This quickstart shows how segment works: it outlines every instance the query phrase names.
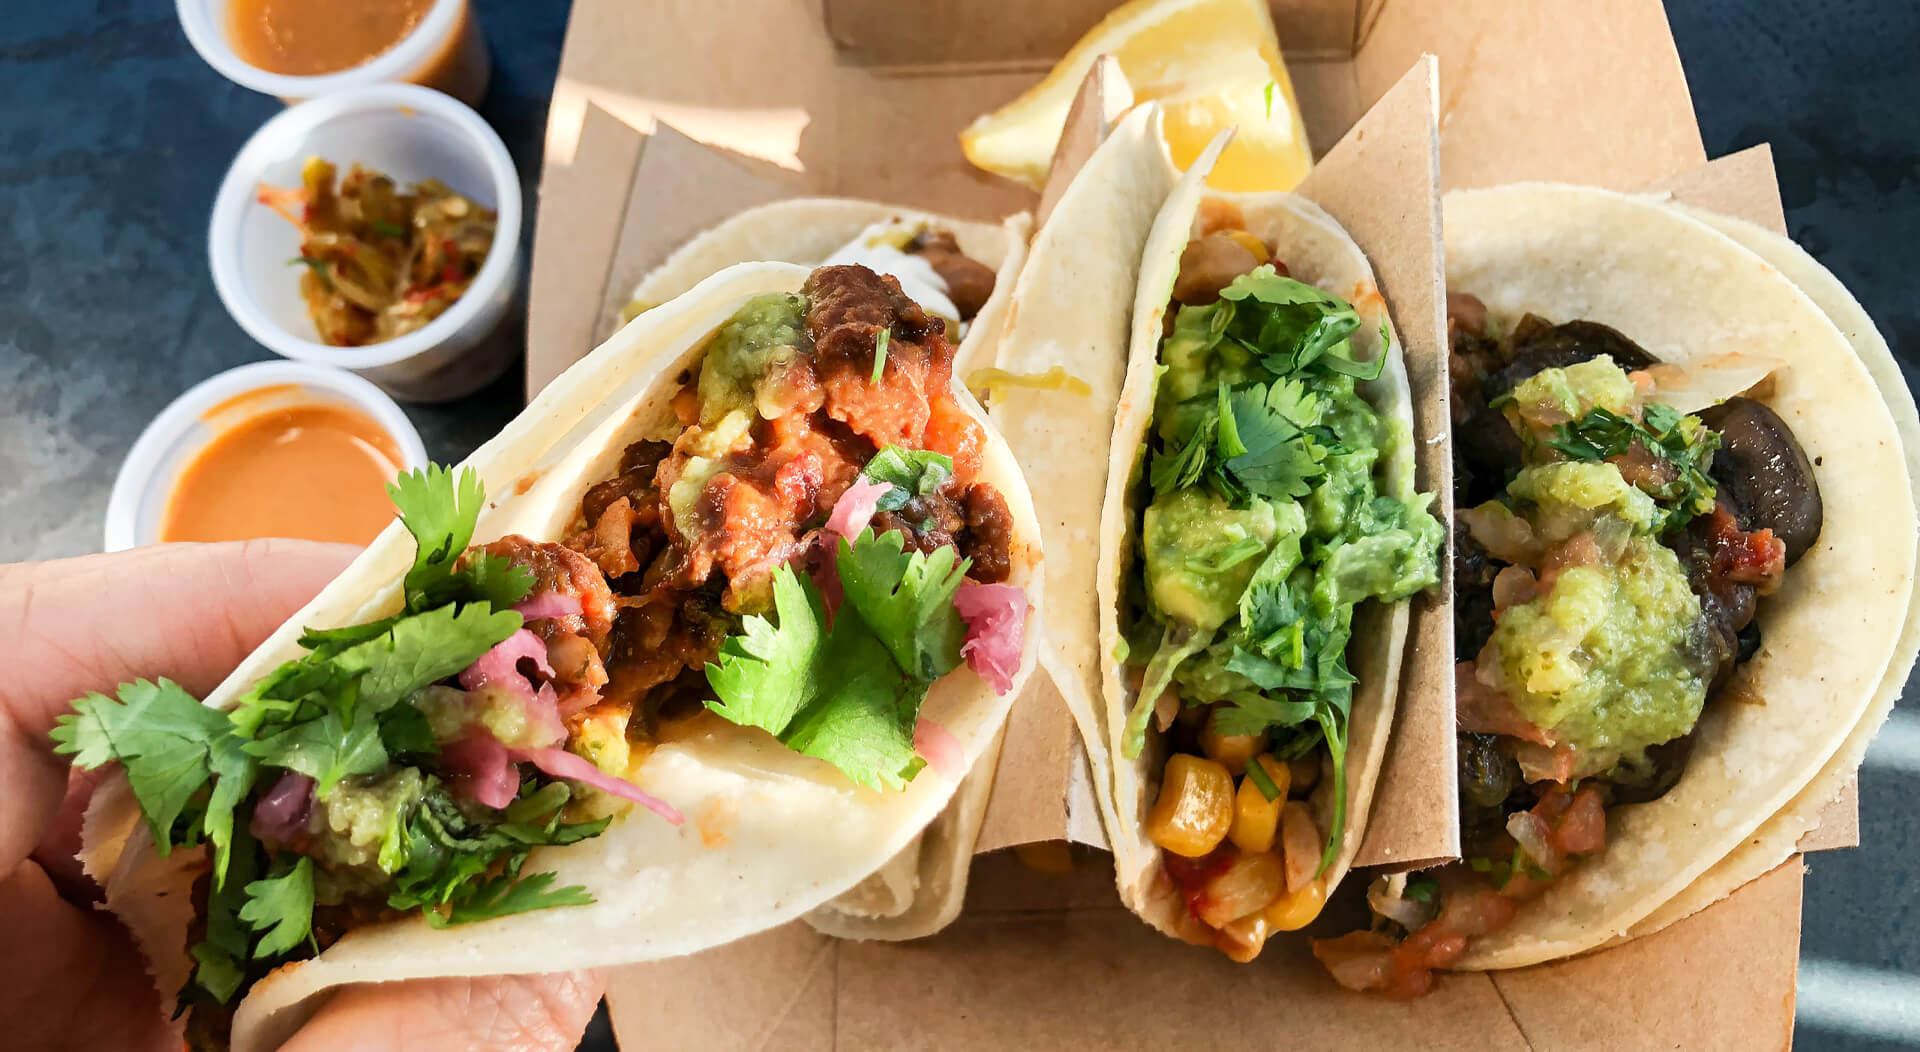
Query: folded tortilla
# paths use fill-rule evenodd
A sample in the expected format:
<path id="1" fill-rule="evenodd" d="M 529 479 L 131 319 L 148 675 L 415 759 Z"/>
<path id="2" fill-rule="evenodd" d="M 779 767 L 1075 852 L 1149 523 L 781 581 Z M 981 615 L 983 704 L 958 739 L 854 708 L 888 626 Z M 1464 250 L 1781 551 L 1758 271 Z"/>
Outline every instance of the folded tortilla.
<path id="1" fill-rule="evenodd" d="M 794 198 L 748 209 L 693 237 L 636 284 L 630 299 L 638 309 L 676 298 L 724 267 L 767 259 L 815 267 L 877 225 L 926 226 L 951 232 L 962 252 L 996 271 L 994 293 L 971 321 L 955 353 L 953 374 L 960 379 L 994 355 L 1003 333 L 1015 282 L 1026 260 L 1031 221 L 1023 212 L 996 224 L 960 219 L 895 205 L 843 198 Z M 807 923 L 826 934 L 849 939 L 903 940 L 929 936 L 950 924 L 960 913 L 973 851 L 984 817 L 999 753 L 998 739 L 963 784 L 949 807 L 918 837 L 853 889 L 807 916 Z"/>
<path id="2" fill-rule="evenodd" d="M 1167 750 L 1150 728 L 1146 748 L 1133 760 L 1124 758 L 1123 732 L 1136 698 L 1118 654 L 1122 643 L 1120 616 L 1141 509 L 1147 497 L 1141 461 L 1158 385 L 1160 344 L 1183 249 L 1190 238 L 1205 232 L 1209 211 L 1236 213 L 1237 225 L 1269 244 L 1292 277 L 1350 300 L 1362 322 L 1351 338 L 1359 361 L 1385 356 L 1382 375 L 1361 385 L 1360 392 L 1399 438 L 1383 447 L 1380 468 L 1387 493 L 1405 499 L 1413 497 L 1415 472 L 1411 392 L 1400 345 L 1366 256 L 1336 220 L 1307 198 L 1291 193 L 1224 194 L 1205 189 L 1205 166 L 1196 164 L 1168 197 L 1146 246 L 1133 312 L 1126 382 L 1116 413 L 1099 538 L 1099 655 L 1103 693 L 1099 767 L 1108 767 L 1115 822 L 1111 833 L 1119 892 L 1127 906 L 1161 931 L 1178 937 L 1177 921 L 1189 908 L 1171 881 L 1159 880 L 1162 850 L 1147 837 L 1146 817 L 1157 795 Z M 1329 896 L 1350 867 L 1362 841 L 1393 718 L 1410 612 L 1406 603 L 1368 602 L 1356 609 L 1347 659 L 1355 676 L 1347 751 L 1346 818 L 1338 852 L 1322 876 Z M 1332 779 L 1323 778 L 1308 801 L 1322 830 L 1332 825 Z"/>
<path id="3" fill-rule="evenodd" d="M 1818 542 L 1759 606 L 1763 648 L 1735 674 L 1752 705 L 1723 698 L 1702 715 L 1690 764 L 1677 786 L 1656 800 L 1611 811 L 1607 847 L 1522 906 L 1512 925 L 1475 939 L 1454 967 L 1471 970 L 1516 967 L 1561 958 L 1662 926 L 1715 900 L 1783 858 L 1848 776 L 1912 659 L 1916 516 L 1907 456 L 1886 396 L 1863 358 L 1892 380 L 1869 324 L 1839 287 L 1801 255 L 1730 221 L 1689 214 L 1652 199 L 1581 187 L 1523 184 L 1449 194 L 1444 204 L 1448 288 L 1474 294 L 1504 327 L 1529 312 L 1555 320 L 1586 319 L 1615 327 L 1662 360 L 1686 368 L 1735 351 L 1778 360 L 1775 394 L 1764 401 L 1787 422 L 1813 464 L 1826 511 Z M 1913 434 L 1911 403 L 1901 399 L 1900 412 Z"/>
<path id="4" fill-rule="evenodd" d="M 686 826 L 672 826 L 639 809 L 615 818 L 603 834 L 571 845 L 536 849 L 529 867 L 556 872 L 559 885 L 582 884 L 596 901 L 436 930 L 418 916 L 353 929 L 316 958 L 280 968 L 254 985 L 234 1016 L 234 1049 L 277 1048 L 342 985 L 433 977 L 540 972 L 607 966 L 691 953 L 792 920 L 846 892 L 905 848 L 949 804 L 958 785 L 928 768 L 898 793 L 861 789 L 825 763 L 778 745 L 765 735 L 724 724 L 656 747 L 633 772 L 634 782 L 688 814 Z M 512 533 L 550 542 L 569 535 L 587 487 L 614 474 L 627 443 L 677 426 L 669 401 L 718 328 L 754 295 L 797 291 L 809 272 L 805 267 L 760 262 L 727 268 L 632 322 L 551 384 L 523 413 L 467 460 L 490 495 L 473 540 L 478 544 Z M 159 857 L 121 776 L 115 775 L 89 810 L 83 854 L 87 868 L 146 952 L 163 993 L 170 997 L 186 979 L 193 879 L 205 868 L 198 849 Z M 988 753 L 1034 660 L 1040 606 L 1039 535 L 1028 491 L 1014 459 L 957 380 L 953 396 L 984 428 L 980 479 L 1000 491 L 1014 522 L 1012 583 L 1027 591 L 1032 606 L 1014 688 L 1003 694 L 966 669 L 935 682 L 921 711 L 957 738 L 968 770 Z M 302 651 L 297 641 L 305 628 L 365 624 L 401 607 L 401 580 L 413 561 L 413 538 L 397 523 L 386 529 L 344 573 L 249 656 L 205 702 L 227 709 L 256 681 Z"/>

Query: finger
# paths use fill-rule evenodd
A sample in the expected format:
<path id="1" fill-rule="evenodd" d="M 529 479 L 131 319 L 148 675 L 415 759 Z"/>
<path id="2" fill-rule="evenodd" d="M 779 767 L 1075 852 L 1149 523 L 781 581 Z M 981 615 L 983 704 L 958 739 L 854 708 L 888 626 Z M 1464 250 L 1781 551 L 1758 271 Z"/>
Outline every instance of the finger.
<path id="1" fill-rule="evenodd" d="M 595 970 L 545 975 L 440 979 L 347 987 L 337 994 L 283 1048 L 282 1052 L 333 1052 L 345 1048 L 382 1052 L 439 1052 L 443 1050 L 486 1049 L 507 1052 L 569 1052 L 577 1046 L 605 988 L 604 974 Z"/>
<path id="2" fill-rule="evenodd" d="M 20 864 L 0 881 L 0 929 L 8 932 L 8 979 L 0 985 L 0 1046 L 24 1049 L 87 1049 L 163 1050 L 180 1048 L 178 1040 L 169 1033 L 156 989 L 124 929 L 106 915 L 62 901 L 38 866 Z"/>
<path id="3" fill-rule="evenodd" d="M 343 569 L 357 551 L 344 546 L 272 540 L 208 545 L 174 545 L 43 563 L 0 566 L 0 636 L 17 656 L 0 682 L 0 823 L 0 873 L 7 871 L 41 840 L 65 790 L 67 764 L 52 753 L 47 733 L 73 699 L 90 691 L 110 692 L 120 681 L 143 677 L 168 676 L 196 695 L 208 692 L 253 648 Z"/>

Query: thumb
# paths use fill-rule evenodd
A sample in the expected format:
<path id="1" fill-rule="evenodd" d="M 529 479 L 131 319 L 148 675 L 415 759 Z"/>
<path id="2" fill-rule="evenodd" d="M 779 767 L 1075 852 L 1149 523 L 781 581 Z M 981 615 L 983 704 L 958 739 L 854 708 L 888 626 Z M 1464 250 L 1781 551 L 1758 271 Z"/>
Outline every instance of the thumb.
<path id="1" fill-rule="evenodd" d="M 341 990 L 283 1047 L 282 1052 L 333 1052 L 345 1048 L 375 1052 L 450 1052 L 469 1049 L 508 1052 L 571 1052 L 579 1042 L 603 992 L 606 978 L 599 970 L 541 975 L 437 979 L 349 986 Z"/>

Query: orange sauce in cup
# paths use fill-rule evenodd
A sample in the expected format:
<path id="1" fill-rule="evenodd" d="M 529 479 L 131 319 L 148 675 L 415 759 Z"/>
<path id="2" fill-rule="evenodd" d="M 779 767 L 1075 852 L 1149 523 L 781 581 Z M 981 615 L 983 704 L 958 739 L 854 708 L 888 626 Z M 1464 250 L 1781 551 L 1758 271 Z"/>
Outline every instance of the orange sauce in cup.
<path id="1" fill-rule="evenodd" d="M 328 404 L 293 404 L 264 409 L 229 423 L 186 465 L 175 483 L 160 527 L 160 541 L 213 541 L 282 537 L 367 545 L 395 514 L 384 488 L 397 474 L 402 459 L 394 439 L 370 417 L 354 409 Z M 231 401 L 205 414 L 208 420 L 231 418 Z M 269 392 L 253 392 L 240 398 L 251 399 Z"/>
<path id="2" fill-rule="evenodd" d="M 299 76 L 323 75 L 357 67 L 386 51 L 410 34 L 434 5 L 434 0 L 230 0 L 228 7 L 228 35 L 237 55 L 249 64 L 272 73 Z"/>

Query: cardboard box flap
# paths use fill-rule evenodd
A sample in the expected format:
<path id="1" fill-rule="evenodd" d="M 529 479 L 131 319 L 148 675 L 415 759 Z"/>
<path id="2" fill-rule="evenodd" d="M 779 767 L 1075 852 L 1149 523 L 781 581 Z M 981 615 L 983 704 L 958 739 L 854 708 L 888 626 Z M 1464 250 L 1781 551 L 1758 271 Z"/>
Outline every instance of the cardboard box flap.
<path id="1" fill-rule="evenodd" d="M 1438 87 L 1436 58 L 1421 56 L 1312 171 L 1298 190 L 1334 215 L 1365 251 L 1393 316 L 1412 388 L 1418 488 L 1436 494 L 1435 514 L 1451 522 L 1451 450 L 1448 422 L 1448 379 L 1435 120 Z M 1459 855 L 1455 750 L 1451 560 L 1442 555 L 1440 585 L 1416 600 L 1403 660 L 1395 718 L 1357 866 L 1419 867 Z"/>
<path id="2" fill-rule="evenodd" d="M 903 5 L 885 0 L 824 0 L 824 19 L 830 35 L 848 61 L 876 67 L 903 67 L 1030 64 L 1045 66 L 1062 55 L 1117 5 L 1114 0 L 1056 0 L 1020 8 L 1018 33 L 1008 33 L 1007 11 L 992 3 Z M 1353 53 L 1365 0 L 1270 0 L 1269 5 L 1282 44 L 1291 61 L 1322 57 L 1345 60 Z"/>

